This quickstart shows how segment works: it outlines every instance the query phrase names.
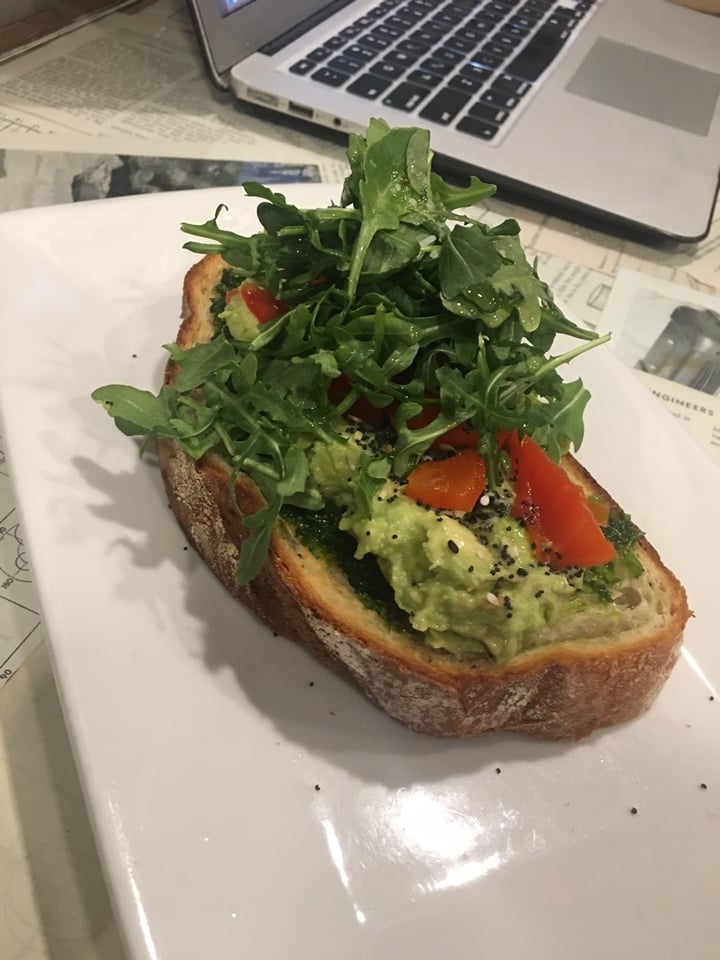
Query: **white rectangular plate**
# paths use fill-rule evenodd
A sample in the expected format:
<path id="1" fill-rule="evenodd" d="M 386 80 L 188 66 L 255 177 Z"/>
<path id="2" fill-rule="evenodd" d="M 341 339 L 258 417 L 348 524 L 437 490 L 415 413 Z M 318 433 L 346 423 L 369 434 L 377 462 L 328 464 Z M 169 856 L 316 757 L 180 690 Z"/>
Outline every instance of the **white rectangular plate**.
<path id="1" fill-rule="evenodd" d="M 304 652 L 258 625 L 215 581 L 186 544 L 166 503 L 157 469 L 89 398 L 94 387 L 115 381 L 156 389 L 166 357 L 160 345 L 175 338 L 183 274 L 195 258 L 181 248 L 180 221 L 204 222 L 225 201 L 237 230 L 253 231 L 255 205 L 238 188 L 115 200 L 6 214 L 0 218 L 0 409 L 61 696 L 118 917 L 133 959 L 377 960 L 535 956 L 554 960 L 700 957 L 720 941 L 719 878 L 720 820 L 720 686 L 718 557 L 720 472 L 608 350 L 595 350 L 575 364 L 593 394 L 581 460 L 633 515 L 686 585 L 696 616 L 687 628 L 685 653 L 657 703 L 646 716 L 575 745 L 550 745 L 506 734 L 473 741 L 440 741 L 407 732 Z M 313 207 L 337 196 L 326 185 L 288 188 L 291 201 Z"/>

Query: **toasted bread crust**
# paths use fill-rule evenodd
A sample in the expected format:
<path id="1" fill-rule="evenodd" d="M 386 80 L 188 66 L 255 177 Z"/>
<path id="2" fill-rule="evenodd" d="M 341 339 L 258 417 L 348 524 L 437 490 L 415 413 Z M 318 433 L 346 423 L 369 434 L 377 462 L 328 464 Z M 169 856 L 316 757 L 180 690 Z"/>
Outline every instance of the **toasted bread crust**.
<path id="1" fill-rule="evenodd" d="M 633 623 L 617 634 L 554 643 L 532 649 L 501 665 L 478 658 L 461 659 L 418 643 L 414 636 L 391 629 L 353 593 L 343 575 L 307 550 L 284 523 L 276 522 L 265 567 L 250 585 L 239 589 L 234 582 L 238 553 L 244 534 L 242 519 L 232 500 L 229 469 L 220 457 L 210 454 L 195 462 L 172 440 L 157 443 L 160 465 L 170 503 L 186 535 L 221 582 L 273 630 L 309 648 L 319 658 L 338 667 L 389 714 L 418 732 L 441 736 L 474 736 L 504 729 L 552 740 L 577 740 L 599 728 L 628 720 L 644 712 L 657 697 L 679 655 L 684 627 L 690 614 L 684 589 L 645 539 L 639 545 L 641 559 L 657 597 L 657 612 L 647 623 Z M 225 264 L 213 255 L 198 262 L 185 277 L 181 326 L 176 340 L 183 348 L 209 338 L 213 332 L 207 306 Z M 256 511 L 264 503 L 258 489 L 246 476 L 237 479 L 235 492 L 242 515 Z M 575 481 L 607 498 L 607 494 L 571 456 L 564 465 Z M 171 384 L 177 372 L 174 363 L 169 362 L 165 381 Z"/>

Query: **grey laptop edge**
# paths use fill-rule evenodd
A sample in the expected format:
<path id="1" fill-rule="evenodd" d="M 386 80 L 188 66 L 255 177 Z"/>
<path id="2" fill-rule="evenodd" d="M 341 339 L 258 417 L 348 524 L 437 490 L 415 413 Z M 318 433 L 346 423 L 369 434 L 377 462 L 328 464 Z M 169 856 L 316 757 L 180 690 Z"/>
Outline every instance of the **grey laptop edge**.
<path id="1" fill-rule="evenodd" d="M 212 78 L 241 101 L 342 132 L 363 131 L 371 117 L 382 117 L 394 126 L 426 126 L 438 164 L 457 173 L 474 173 L 524 197 L 555 205 L 574 219 L 603 222 L 651 239 L 678 242 L 699 240 L 709 232 L 720 172 L 720 18 L 659 0 L 334 0 L 188 0 Z"/>

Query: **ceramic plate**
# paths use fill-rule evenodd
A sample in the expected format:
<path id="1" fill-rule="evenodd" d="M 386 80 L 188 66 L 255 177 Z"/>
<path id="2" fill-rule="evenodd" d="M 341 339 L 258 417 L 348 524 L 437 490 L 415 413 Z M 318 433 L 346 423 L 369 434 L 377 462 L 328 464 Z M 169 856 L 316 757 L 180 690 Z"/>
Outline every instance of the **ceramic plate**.
<path id="1" fill-rule="evenodd" d="M 720 940 L 718 853 L 720 844 L 720 686 L 718 558 L 720 474 L 709 458 L 608 350 L 593 351 L 575 365 L 593 393 L 581 459 L 634 516 L 687 586 L 696 617 L 687 629 L 685 652 L 658 702 L 644 717 L 574 745 L 553 745 L 505 734 L 466 742 L 431 739 L 406 731 L 303 651 L 262 628 L 224 592 L 185 543 L 166 502 L 157 469 L 89 398 L 96 385 L 122 381 L 154 389 L 176 330 L 182 277 L 195 257 L 181 249 L 180 220 L 205 221 L 224 200 L 236 229 L 254 230 L 254 208 L 239 188 L 114 200 L 6 214 L 0 218 L 0 408 L 58 683 L 111 893 L 131 959 L 397 960 L 539 957 L 557 960 L 605 960 L 612 956 L 670 960 L 707 955 Z M 312 206 L 337 196 L 338 189 L 304 186 L 287 190 L 294 203 Z"/>

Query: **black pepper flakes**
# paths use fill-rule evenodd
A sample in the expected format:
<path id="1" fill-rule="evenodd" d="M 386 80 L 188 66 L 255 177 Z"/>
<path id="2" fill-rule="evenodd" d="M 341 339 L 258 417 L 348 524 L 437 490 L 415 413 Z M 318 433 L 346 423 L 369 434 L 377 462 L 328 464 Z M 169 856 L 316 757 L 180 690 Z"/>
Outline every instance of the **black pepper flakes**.
<path id="1" fill-rule="evenodd" d="M 496 767 L 495 770 L 496 774 L 500 774 L 501 772 L 501 767 Z"/>
<path id="2" fill-rule="evenodd" d="M 708 785 L 707 784 L 703 782 L 704 783 L 700 783 L 700 787 L 702 790 L 706 790 L 708 789 Z"/>
<path id="3" fill-rule="evenodd" d="M 459 548 L 456 542 L 451 539 L 447 542 L 448 547 L 451 551 L 451 552 L 455 554 L 459 553 Z"/>
<path id="4" fill-rule="evenodd" d="M 638 808 L 634 806 L 630 808 L 630 812 L 632 815 L 636 815 L 638 812 Z"/>
<path id="5" fill-rule="evenodd" d="M 314 789 L 316 791 L 320 791 L 321 788 L 319 784 L 315 784 Z"/>

